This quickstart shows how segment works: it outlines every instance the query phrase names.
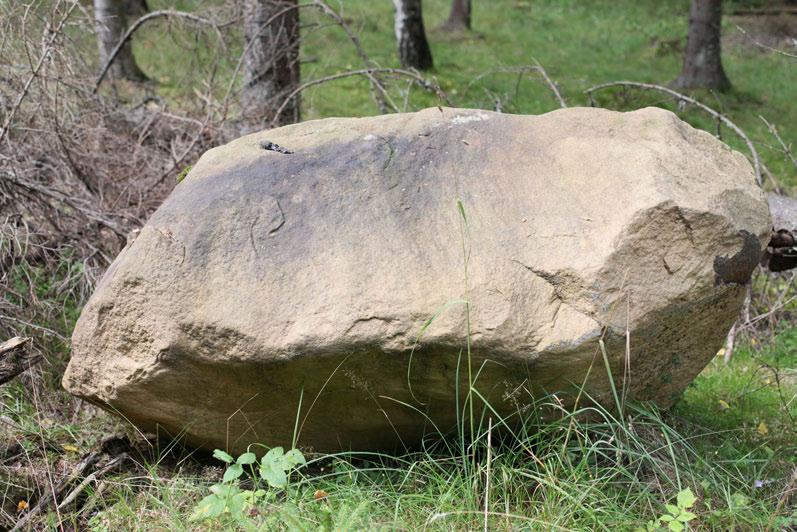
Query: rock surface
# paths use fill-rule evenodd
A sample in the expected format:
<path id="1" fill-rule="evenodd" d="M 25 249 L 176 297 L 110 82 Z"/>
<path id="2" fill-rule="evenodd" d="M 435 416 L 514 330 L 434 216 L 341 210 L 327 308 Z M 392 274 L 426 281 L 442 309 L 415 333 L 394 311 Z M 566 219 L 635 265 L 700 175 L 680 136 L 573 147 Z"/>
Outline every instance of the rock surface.
<path id="1" fill-rule="evenodd" d="M 431 108 L 419 113 L 312 121 L 250 135 L 206 153 L 108 270 L 77 323 L 64 386 L 71 392 L 121 414 L 145 430 L 184 435 L 191 445 L 241 452 L 248 444 L 291 445 L 298 419 L 298 445 L 324 450 L 414 448 L 436 423 L 443 432 L 455 425 L 458 359 L 463 379 L 468 299 L 475 387 L 501 413 L 516 412 L 534 394 L 559 391 L 565 403 L 593 365 L 586 387 L 596 399 L 612 402 L 607 376 L 597 346 L 603 336 L 618 383 L 628 366 L 626 384 L 634 397 L 668 406 L 716 353 L 739 310 L 750 274 L 770 234 L 769 211 L 747 160 L 709 134 L 692 128 L 669 112 L 654 107 L 626 113 L 586 108 L 565 109 L 539 116 L 516 116 L 475 110 Z M 625 360 L 626 330 L 630 335 L 630 360 Z M 460 382 L 460 401 L 468 384 Z"/>

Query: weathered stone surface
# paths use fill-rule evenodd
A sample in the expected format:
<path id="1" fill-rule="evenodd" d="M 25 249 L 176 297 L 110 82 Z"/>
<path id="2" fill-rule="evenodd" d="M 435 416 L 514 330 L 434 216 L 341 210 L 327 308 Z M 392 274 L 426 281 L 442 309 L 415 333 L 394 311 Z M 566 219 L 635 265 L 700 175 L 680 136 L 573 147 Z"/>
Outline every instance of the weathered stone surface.
<path id="1" fill-rule="evenodd" d="M 770 233 L 769 210 L 746 159 L 706 133 L 694 129 L 669 112 L 654 107 L 624 114 L 600 109 L 566 109 L 539 116 L 516 116 L 472 110 L 434 108 L 411 114 L 313 121 L 247 136 L 207 152 L 107 272 L 81 316 L 73 335 L 73 355 L 63 382 L 69 391 L 121 413 L 144 429 L 183 433 L 192 445 L 240 450 L 253 442 L 290 445 L 301 397 L 299 444 L 319 449 L 386 449 L 415 445 L 432 429 L 423 412 L 444 431 L 455 424 L 456 367 L 466 336 L 465 306 L 454 301 L 469 299 L 474 371 L 481 369 L 475 386 L 500 412 L 512 412 L 541 390 L 567 392 L 591 370 L 587 388 L 599 400 L 611 397 L 597 346 L 603 335 L 618 381 L 623 374 L 626 330 L 630 332 L 629 388 L 634 396 L 668 406 L 718 350 L 740 307 L 746 282 Z M 422 336 L 409 366 L 409 354 L 425 322 L 444 308 Z M 457 201 L 464 207 L 468 225 L 464 230 Z M 468 258 L 466 279 L 462 243 Z"/>

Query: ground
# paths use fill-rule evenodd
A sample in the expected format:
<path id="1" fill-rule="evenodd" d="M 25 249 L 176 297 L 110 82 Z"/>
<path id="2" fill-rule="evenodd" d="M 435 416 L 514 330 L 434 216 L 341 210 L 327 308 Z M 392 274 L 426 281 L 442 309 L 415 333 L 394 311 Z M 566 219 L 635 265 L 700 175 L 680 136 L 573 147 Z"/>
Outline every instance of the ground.
<path id="1" fill-rule="evenodd" d="M 741 346 L 727 366 L 719 355 L 685 392 L 672 411 L 660 414 L 652 405 L 625 405 L 624 416 L 603 410 L 588 421 L 564 412 L 557 420 L 531 421 L 521 434 L 487 443 L 489 429 L 480 423 L 473 447 L 464 449 L 457 439 L 408 456 L 356 455 L 308 456 L 309 463 L 293 474 L 288 488 L 268 488 L 256 510 L 236 520 L 228 513 L 218 524 L 188 520 L 200 500 L 221 480 L 223 462 L 179 447 L 145 439 L 126 423 L 68 396 L 58 385 L 68 357 L 68 337 L 86 295 L 76 288 L 80 265 L 66 256 L 58 271 L 14 270 L 21 295 L 33 287 L 31 296 L 48 309 L 35 324 L 19 325 L 24 334 L 42 326 L 46 362 L 0 390 L 0 528 L 9 526 L 18 511 L 24 513 L 110 435 L 119 438 L 111 443 L 129 453 L 132 459 L 60 509 L 51 507 L 36 524 L 102 530 L 239 528 L 331 529 L 595 529 L 646 530 L 666 523 L 657 519 L 674 512 L 694 529 L 786 529 L 797 527 L 794 490 L 797 461 L 797 333 L 792 314 L 793 277 L 760 278 L 753 290 L 760 307 L 775 290 L 785 293 L 785 308 L 757 322 L 755 331 L 740 336 Z M 688 1 L 519 1 L 474 2 L 474 32 L 452 35 L 436 30 L 447 16 L 448 0 L 423 2 L 436 69 L 426 74 L 436 79 L 455 105 L 535 114 L 557 108 L 555 97 L 537 75 L 518 75 L 518 67 L 542 64 L 570 105 L 589 105 L 584 89 L 604 82 L 626 80 L 665 84 L 677 76 L 686 32 Z M 795 17 L 765 19 L 747 16 L 725 16 L 723 60 L 734 89 L 728 93 L 697 92 L 692 95 L 725 113 L 749 134 L 770 172 L 787 191 L 797 185 L 797 172 L 761 118 L 774 124 L 787 145 L 797 134 L 797 66 L 792 58 L 760 48 L 751 38 L 770 46 L 788 46 Z M 208 51 L 212 36 L 186 35 L 184 27 L 153 24 L 140 34 L 134 46 L 139 63 L 155 83 L 144 88 L 179 109 L 190 109 L 197 96 L 193 82 L 220 56 L 217 90 L 224 92 L 240 50 Z M 396 68 L 390 2 L 352 0 L 336 4 L 375 64 Z M 314 79 L 363 64 L 340 29 L 311 25 L 322 20 L 307 14 L 302 56 L 304 80 Z M 364 79 L 349 78 L 314 87 L 303 94 L 303 118 L 376 114 Z M 682 109 L 661 95 L 611 90 L 598 94 L 598 104 L 620 110 L 655 104 L 676 110 L 687 121 L 714 132 L 715 122 L 691 108 Z M 438 104 L 438 99 L 414 87 L 406 97 L 407 110 Z M 746 146 L 725 128 L 721 137 L 743 153 Z M 185 0 L 175 7 L 193 11 L 201 2 Z M 150 0 L 151 9 L 173 6 L 171 2 Z M 726 2 L 726 14 L 742 4 Z M 687 488 L 697 497 L 688 505 Z"/>

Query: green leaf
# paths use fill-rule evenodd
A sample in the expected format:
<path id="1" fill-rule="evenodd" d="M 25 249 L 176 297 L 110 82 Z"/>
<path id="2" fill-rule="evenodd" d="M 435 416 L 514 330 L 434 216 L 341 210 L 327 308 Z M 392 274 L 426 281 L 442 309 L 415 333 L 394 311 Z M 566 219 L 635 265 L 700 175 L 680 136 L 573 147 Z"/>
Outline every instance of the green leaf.
<path id="1" fill-rule="evenodd" d="M 227 503 L 226 508 L 234 518 L 240 518 L 244 512 L 247 502 L 244 493 L 239 493 L 226 501 Z"/>
<path id="2" fill-rule="evenodd" d="M 210 487 L 209 490 L 214 494 L 223 499 L 226 499 L 240 492 L 238 486 L 230 484 L 217 484 Z"/>
<path id="3" fill-rule="evenodd" d="M 282 459 L 284 455 L 284 451 L 282 447 L 274 447 L 265 454 L 261 460 L 262 464 L 272 464 Z"/>
<path id="4" fill-rule="evenodd" d="M 680 508 L 674 505 L 669 504 L 665 504 L 666 509 L 671 515 L 675 516 L 679 514 L 681 510 Z"/>
<path id="5" fill-rule="evenodd" d="M 256 456 L 253 452 L 248 452 L 241 455 L 237 460 L 237 464 L 244 465 L 248 465 L 254 463 L 256 460 Z"/>
<path id="6" fill-rule="evenodd" d="M 177 177 L 177 182 L 180 183 L 188 174 L 192 168 L 193 165 L 189 165 L 182 169 L 182 170 Z"/>
<path id="7" fill-rule="evenodd" d="M 243 467 L 239 464 L 236 463 L 229 466 L 225 472 L 222 481 L 223 483 L 227 483 L 232 481 L 240 477 L 243 473 Z"/>
<path id="8" fill-rule="evenodd" d="M 285 454 L 285 458 L 292 468 L 298 465 L 306 465 L 306 460 L 302 453 L 297 449 L 292 449 Z"/>
<path id="9" fill-rule="evenodd" d="M 197 505 L 189 519 L 194 521 L 217 517 L 223 513 L 225 508 L 225 499 L 213 494 L 211 494 L 202 499 Z"/>
<path id="10" fill-rule="evenodd" d="M 691 512 L 687 511 L 684 511 L 678 515 L 677 520 L 684 523 L 687 523 L 692 520 L 698 517 L 697 516 L 697 515 Z"/>
<path id="11" fill-rule="evenodd" d="M 679 522 L 674 520 L 675 521 L 670 521 L 668 524 L 669 529 L 673 531 L 674 532 L 681 532 L 685 529 L 683 524 Z"/>
<path id="12" fill-rule="evenodd" d="M 213 455 L 213 457 L 224 462 L 228 464 L 232 463 L 234 460 L 232 456 L 225 452 L 219 449 L 215 449 Z"/>
<path id="13" fill-rule="evenodd" d="M 734 508 L 740 508 L 748 506 L 749 501 L 748 497 L 740 493 L 736 492 L 731 497 L 731 503 Z"/>
<path id="14" fill-rule="evenodd" d="M 660 517 L 659 520 L 663 522 L 671 522 L 675 519 L 673 516 L 665 514 Z"/>
<path id="15" fill-rule="evenodd" d="M 461 200 L 457 200 L 457 207 L 462 218 L 465 223 L 466 226 L 467 224 L 467 219 L 465 211 L 464 206 Z"/>
<path id="16" fill-rule="evenodd" d="M 271 463 L 266 465 L 261 465 L 260 470 L 260 475 L 271 487 L 280 488 L 284 488 L 287 484 L 288 479 L 285 470 L 275 464 Z"/>
<path id="17" fill-rule="evenodd" d="M 677 503 L 680 508 L 691 508 L 694 504 L 696 502 L 696 498 L 689 487 L 678 493 L 677 498 Z"/>

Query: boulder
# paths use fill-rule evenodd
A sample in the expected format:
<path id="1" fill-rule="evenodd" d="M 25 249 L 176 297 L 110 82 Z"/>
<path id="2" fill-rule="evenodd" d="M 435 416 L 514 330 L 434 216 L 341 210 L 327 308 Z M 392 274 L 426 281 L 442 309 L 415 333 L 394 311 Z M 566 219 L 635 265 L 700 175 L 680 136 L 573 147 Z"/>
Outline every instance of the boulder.
<path id="1" fill-rule="evenodd" d="M 311 121 L 253 134 L 207 152 L 108 269 L 77 323 L 64 384 L 69 391 L 121 415 L 144 430 L 184 436 L 190 445 L 239 452 L 253 443 L 307 447 L 320 451 L 416 448 L 425 436 L 452 429 L 467 389 L 468 367 L 478 395 L 477 416 L 487 400 L 496 414 L 524 413 L 523 406 L 545 393 L 555 393 L 567 405 L 582 386 L 594 400 L 612 402 L 610 383 L 598 346 L 603 338 L 616 384 L 638 399 L 669 406 L 718 351 L 742 304 L 746 285 L 772 229 L 767 205 L 746 157 L 663 109 L 651 108 L 625 113 L 589 108 L 565 109 L 534 117 L 464 109 L 432 108 L 415 113 Z"/>

